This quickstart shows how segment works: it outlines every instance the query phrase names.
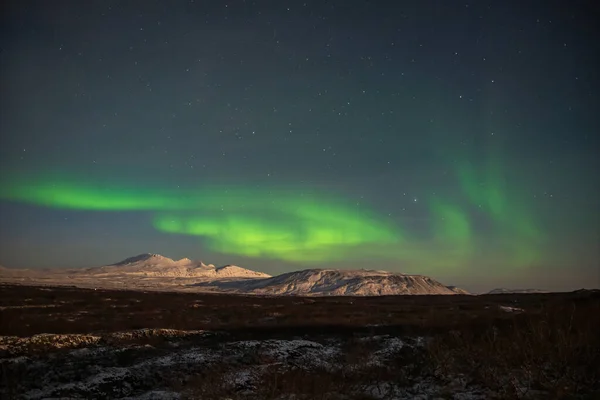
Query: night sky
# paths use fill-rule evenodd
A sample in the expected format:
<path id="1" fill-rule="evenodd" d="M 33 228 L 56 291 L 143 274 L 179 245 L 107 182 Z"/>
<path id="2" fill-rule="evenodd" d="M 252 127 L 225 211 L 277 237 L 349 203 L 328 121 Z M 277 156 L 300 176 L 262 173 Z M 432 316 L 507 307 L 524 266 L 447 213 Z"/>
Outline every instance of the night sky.
<path id="1" fill-rule="evenodd" d="M 177 259 L 187 257 L 218 265 L 233 264 L 273 274 L 307 268 L 369 268 L 427 275 L 474 291 L 504 286 L 564 290 L 599 286 L 600 161 L 598 12 L 593 2 L 573 1 L 241 1 L 12 1 L 2 1 L 0 51 L 0 264 L 12 267 L 71 267 L 105 265 L 146 251 Z"/>

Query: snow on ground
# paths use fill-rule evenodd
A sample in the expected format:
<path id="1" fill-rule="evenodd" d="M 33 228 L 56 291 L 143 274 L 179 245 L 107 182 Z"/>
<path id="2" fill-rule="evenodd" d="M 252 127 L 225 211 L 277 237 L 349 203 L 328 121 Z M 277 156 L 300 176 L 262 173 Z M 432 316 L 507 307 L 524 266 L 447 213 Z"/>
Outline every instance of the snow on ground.
<path id="1" fill-rule="evenodd" d="M 210 335 L 207 331 L 195 330 L 183 331 L 172 329 L 141 329 L 129 331 L 108 333 L 100 335 L 72 334 L 48 334 L 46 333 L 34 335 L 30 337 L 4 336 L 0 336 L 0 354 L 4 353 L 11 354 L 20 354 L 32 348 L 45 349 L 59 349 L 83 347 L 82 351 L 90 351 L 86 346 L 97 345 L 104 343 L 116 343 L 154 337 L 159 337 L 168 339 Z"/>
<path id="2" fill-rule="evenodd" d="M 58 351 L 43 354 L 0 358 L 0 367 L 7 371 L 18 371 L 11 390 L 24 399 L 33 400 L 52 398 L 120 399 L 139 400 L 173 400 L 185 397 L 185 383 L 199 375 L 223 371 L 219 381 L 236 395 L 217 398 L 248 399 L 260 399 L 261 385 L 278 373 L 297 370 L 316 377 L 322 374 L 342 376 L 349 381 L 346 389 L 378 399 L 433 399 L 447 389 L 448 384 L 429 376 L 418 376 L 404 383 L 389 375 L 368 375 L 369 368 L 384 369 L 393 374 L 393 368 L 403 368 L 397 363 L 401 353 L 408 350 L 421 357 L 426 338 L 383 336 L 362 337 L 357 343 L 366 343 L 371 350 L 367 356 L 351 365 L 344 361 L 344 352 L 348 350 L 348 343 L 334 337 L 310 341 L 304 338 L 210 342 L 177 342 L 160 349 L 149 345 L 136 345 L 114 346 L 94 338 L 86 348 L 64 349 L 65 337 L 74 335 L 56 335 Z M 455 380 L 452 384 L 454 399 L 473 400 L 486 398 L 479 391 L 466 387 L 465 383 Z M 114 334 L 120 337 L 140 337 L 140 330 L 135 332 Z M 178 332 L 184 338 L 195 337 L 198 333 Z M 351 381 L 356 377 L 369 376 L 365 382 Z M 280 398 L 296 398 L 291 393 Z M 0 343 L 7 343 L 6 338 L 0 338 Z M 175 337 L 176 331 L 165 333 Z"/>
<path id="3" fill-rule="evenodd" d="M 185 351 L 175 352 L 168 355 L 155 358 L 151 358 L 135 364 L 121 367 L 94 365 L 86 367 L 91 374 L 77 382 L 59 383 L 49 383 L 55 376 L 53 371 L 39 377 L 46 380 L 42 387 L 33 389 L 24 393 L 24 398 L 33 400 L 54 397 L 63 393 L 78 393 L 96 397 L 109 396 L 114 395 L 116 399 L 135 390 L 136 383 L 142 385 L 145 380 L 152 380 L 152 375 L 156 372 L 167 372 L 169 368 L 185 366 L 189 364 L 196 365 L 202 365 L 215 360 L 216 355 L 203 348 L 192 348 Z M 80 365 L 84 363 L 83 358 L 91 358 L 89 354 L 71 352 L 71 356 L 76 355 L 67 361 L 67 367 Z M 112 353 L 118 356 L 121 349 Z M 106 351 L 96 354 L 106 353 Z M 118 387 L 120 382 L 122 387 Z"/>
<path id="4" fill-rule="evenodd" d="M 524 309 L 516 307 L 506 306 L 499 305 L 499 309 L 506 312 L 515 313 L 519 313 L 524 312 Z"/>

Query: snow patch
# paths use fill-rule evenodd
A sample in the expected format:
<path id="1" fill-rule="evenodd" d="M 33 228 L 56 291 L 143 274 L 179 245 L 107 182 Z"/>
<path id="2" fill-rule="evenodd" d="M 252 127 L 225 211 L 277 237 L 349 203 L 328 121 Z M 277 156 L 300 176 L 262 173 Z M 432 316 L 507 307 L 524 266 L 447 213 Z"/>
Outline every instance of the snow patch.
<path id="1" fill-rule="evenodd" d="M 511 313 L 521 313 L 525 311 L 524 309 L 516 307 L 506 306 L 500 305 L 499 308 L 500 310 Z"/>

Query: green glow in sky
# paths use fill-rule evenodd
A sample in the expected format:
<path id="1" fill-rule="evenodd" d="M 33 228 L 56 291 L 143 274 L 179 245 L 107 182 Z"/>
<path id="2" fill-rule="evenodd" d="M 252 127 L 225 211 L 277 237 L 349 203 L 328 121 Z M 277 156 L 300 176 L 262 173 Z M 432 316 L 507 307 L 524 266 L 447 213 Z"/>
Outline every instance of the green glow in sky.
<path id="1" fill-rule="evenodd" d="M 100 181 L 77 179 L 66 176 L 47 176 L 35 179 L 14 179 L 0 187 L 0 198 L 42 206 L 65 209 L 101 211 L 138 211 L 151 213 L 152 227 L 164 233 L 198 236 L 206 248 L 214 252 L 303 263 L 315 263 L 327 261 L 341 261 L 358 257 L 382 258 L 444 268 L 456 268 L 470 263 L 492 246 L 492 254 L 506 260 L 506 268 L 530 265 L 540 260 L 540 246 L 543 236 L 526 204 L 505 180 L 500 163 L 492 162 L 480 170 L 465 162 L 457 170 L 459 197 L 432 196 L 427 203 L 429 237 L 420 237 L 403 228 L 402 218 L 391 221 L 366 207 L 326 193 L 297 188 L 204 185 L 201 189 L 166 189 L 162 186 L 142 187 L 138 184 L 104 184 Z M 487 227 L 483 235 L 478 234 L 477 227 L 483 221 Z"/>
<path id="2" fill-rule="evenodd" d="M 225 213 L 225 212 L 208 215 L 184 216 L 173 214 L 162 214 L 155 218 L 154 225 L 157 229 L 167 232 L 202 236 L 208 238 L 208 245 L 211 250 L 226 253 L 231 253 L 254 257 L 269 258 L 291 261 L 313 262 L 327 260 L 344 260 L 346 250 L 367 243 L 393 243 L 399 240 L 399 234 L 377 221 L 365 219 L 356 213 L 352 213 L 345 210 L 325 210 L 318 214 L 311 214 L 314 218 L 304 216 L 304 207 L 293 210 L 287 210 L 283 207 L 270 218 L 258 218 L 242 212 Z"/>
<path id="3" fill-rule="evenodd" d="M 1 193 L 2 197 L 38 205 L 67 209 L 107 211 L 154 211 L 153 225 L 158 231 L 204 237 L 209 250 L 247 256 L 303 262 L 314 262 L 344 259 L 346 252 L 353 247 L 369 244 L 385 244 L 398 243 L 402 237 L 399 231 L 375 213 L 357 207 L 333 196 L 311 192 L 272 188 L 262 189 L 251 188 L 207 187 L 200 190 L 155 190 L 76 183 L 66 180 L 41 181 L 37 182 L 18 181 L 7 187 Z"/>
<path id="4" fill-rule="evenodd" d="M 478 170 L 471 164 L 465 163 L 458 168 L 459 181 L 471 205 L 483 211 L 493 222 L 494 228 L 507 252 L 506 257 L 514 266 L 531 265 L 541 259 L 540 245 L 544 238 L 543 233 L 534 220 L 532 209 L 514 189 L 508 189 L 517 185 L 510 185 L 502 170 L 500 162 L 493 158 L 490 158 L 486 167 Z"/>
<path id="5" fill-rule="evenodd" d="M 103 187 L 88 183 L 73 183 L 57 181 L 42 181 L 24 183 L 5 188 L 2 194 L 4 198 L 21 201 L 32 204 L 66 209 L 118 211 L 123 210 L 147 210 L 174 209 L 185 208 L 188 199 L 177 197 L 167 194 L 123 187 Z"/>
<path id="6" fill-rule="evenodd" d="M 438 199 L 432 199 L 430 202 L 433 229 L 435 240 L 451 248 L 453 254 L 458 255 L 461 260 L 470 255 L 473 247 L 471 225 L 469 219 L 468 214 L 459 207 L 450 203 L 444 202 Z"/>

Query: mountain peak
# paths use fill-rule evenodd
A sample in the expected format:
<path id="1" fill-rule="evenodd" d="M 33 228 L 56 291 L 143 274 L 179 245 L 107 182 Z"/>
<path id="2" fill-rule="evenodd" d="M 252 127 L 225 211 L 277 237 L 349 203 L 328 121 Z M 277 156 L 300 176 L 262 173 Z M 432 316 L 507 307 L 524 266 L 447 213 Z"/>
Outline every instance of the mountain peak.
<path id="1" fill-rule="evenodd" d="M 227 265 L 223 267 L 217 268 L 212 264 L 207 264 L 187 258 L 182 258 L 176 261 L 158 254 L 152 253 L 146 253 L 131 257 L 120 262 L 106 266 L 90 268 L 86 272 L 102 274 L 104 277 L 113 276 L 125 277 L 126 276 L 134 276 L 172 278 L 176 277 L 181 278 L 195 278 L 209 280 L 224 278 L 263 278 L 270 277 L 269 275 L 235 266 Z"/>
<path id="2" fill-rule="evenodd" d="M 188 258 L 183 258 L 173 262 L 177 265 L 189 265 L 194 263 L 195 262 Z M 200 264 L 201 264 L 203 265 L 204 264 L 200 262 Z"/>
<path id="3" fill-rule="evenodd" d="M 217 276 L 222 277 L 227 277 L 231 276 L 232 277 L 236 276 L 237 277 L 260 278 L 270 278 L 271 276 L 267 274 L 260 272 L 247 269 L 234 265 L 225 265 L 215 269 Z"/>
<path id="4" fill-rule="evenodd" d="M 221 266 L 216 268 L 217 272 L 218 270 L 231 269 L 241 269 L 241 267 L 231 264 L 226 264 L 228 265 Z"/>
<path id="5" fill-rule="evenodd" d="M 231 283 L 229 282 L 219 283 L 215 285 L 241 292 L 265 295 L 286 295 L 319 296 L 329 295 L 342 296 L 346 295 L 355 296 L 399 295 L 412 294 L 443 294 L 452 295 L 456 292 L 429 277 L 420 275 L 412 275 L 376 270 L 349 270 L 327 269 L 308 269 L 283 274 L 269 278 Z"/>
<path id="6" fill-rule="evenodd" d="M 112 265 L 125 265 L 143 261 L 152 260 L 171 260 L 159 254 L 151 253 L 144 253 L 136 256 L 130 257 L 123 260 Z"/>

